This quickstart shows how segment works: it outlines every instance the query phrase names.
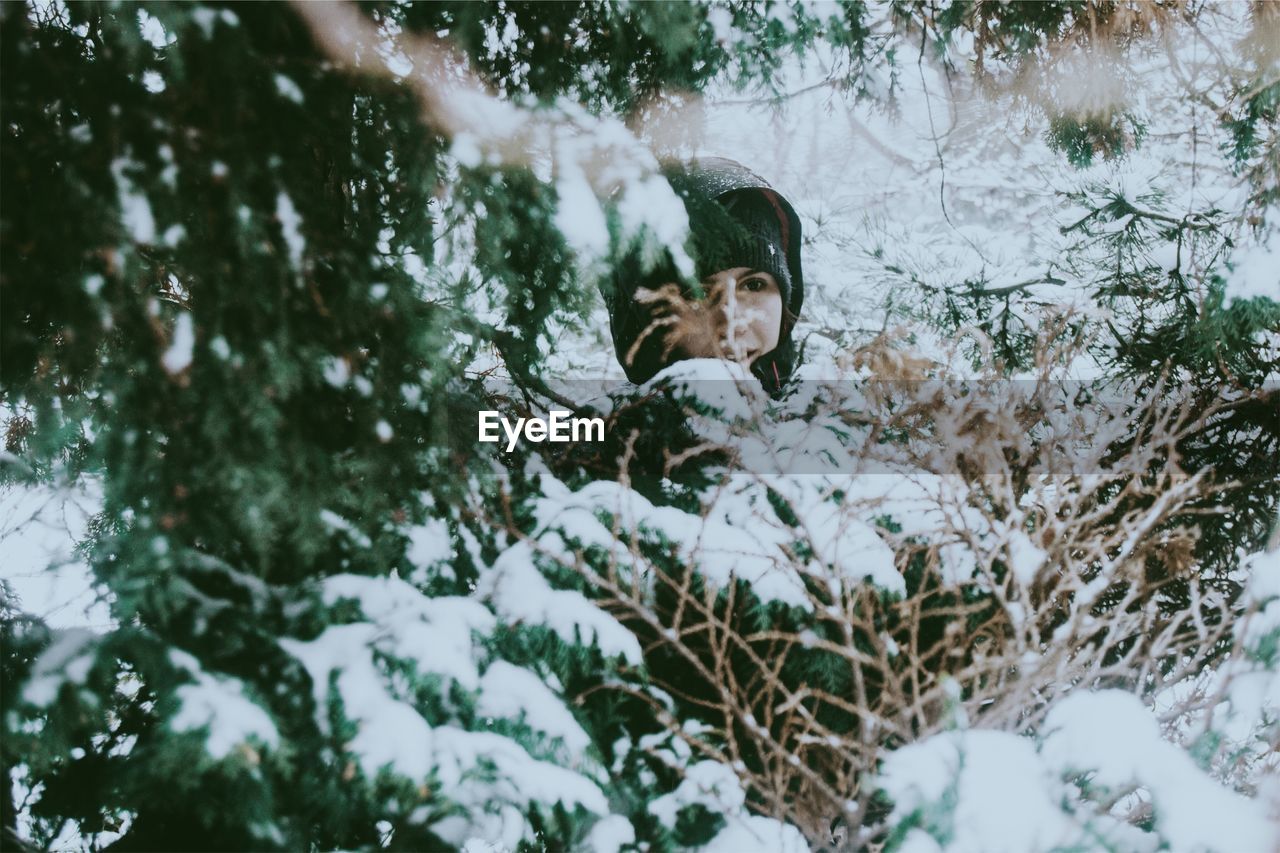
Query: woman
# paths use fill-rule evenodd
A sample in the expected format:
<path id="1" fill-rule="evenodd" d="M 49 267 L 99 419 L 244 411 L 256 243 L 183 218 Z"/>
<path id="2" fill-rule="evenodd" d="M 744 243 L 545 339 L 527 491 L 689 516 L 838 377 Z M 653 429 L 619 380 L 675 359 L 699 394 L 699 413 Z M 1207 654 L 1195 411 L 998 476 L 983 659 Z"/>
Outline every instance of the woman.
<path id="1" fill-rule="evenodd" d="M 670 257 L 647 272 L 637 254 L 616 266 L 611 293 L 606 295 L 616 353 L 630 380 L 642 384 L 667 365 L 689 358 L 727 358 L 746 365 L 772 395 L 778 395 L 795 367 L 796 352 L 792 334 L 803 300 L 803 280 L 800 256 L 801 226 L 792 206 L 763 179 L 739 164 L 726 159 L 709 158 L 668 165 L 663 172 L 687 205 L 699 287 L 682 286 Z"/>

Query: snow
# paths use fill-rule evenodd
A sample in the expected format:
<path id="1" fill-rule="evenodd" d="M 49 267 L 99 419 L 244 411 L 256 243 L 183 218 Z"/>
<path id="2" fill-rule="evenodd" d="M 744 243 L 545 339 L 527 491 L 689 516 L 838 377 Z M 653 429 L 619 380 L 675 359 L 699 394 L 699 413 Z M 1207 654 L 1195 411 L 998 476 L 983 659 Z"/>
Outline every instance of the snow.
<path id="1" fill-rule="evenodd" d="M 178 712 L 168 720 L 170 729 L 179 732 L 207 729 L 206 751 L 215 759 L 223 759 L 238 746 L 249 743 L 251 738 L 263 745 L 273 748 L 279 746 L 279 733 L 267 712 L 245 696 L 243 683 L 239 679 L 212 676 L 205 672 L 193 656 L 173 649 L 170 656 L 175 665 L 184 670 L 195 679 L 195 683 L 182 685 L 176 691 L 180 706 Z"/>
<path id="2" fill-rule="evenodd" d="M 990 288 L 1012 285 L 1052 271 L 1065 285 L 1033 285 L 1011 304 L 1011 318 L 1034 330 L 1041 322 L 1035 303 L 1089 310 L 1098 307 L 1085 291 L 1092 283 L 1052 266 L 1073 238 L 1058 231 L 1074 215 L 1067 194 L 1097 182 L 1132 202 L 1163 193 L 1171 212 L 1181 216 L 1190 186 L 1198 209 L 1212 204 L 1234 213 L 1246 203 L 1218 128 L 1198 123 L 1199 144 L 1194 165 L 1184 156 L 1190 144 L 1185 98 L 1167 62 L 1143 62 L 1130 69 L 1094 57 L 1077 69 L 1103 88 L 1085 91 L 1076 85 L 1054 90 L 1056 98 L 1082 96 L 1081 109 L 1122 99 L 1142 99 L 1136 111 L 1148 114 L 1150 135 L 1128 156 L 1079 171 L 1045 143 L 1043 118 L 1033 109 L 962 87 L 927 68 L 894 74 L 899 110 L 836 96 L 825 86 L 787 100 L 783 111 L 743 104 L 741 94 L 727 85 L 714 87 L 698 105 L 699 116 L 681 116 L 688 137 L 673 144 L 655 129 L 652 142 L 663 155 L 725 155 L 760 171 L 795 204 L 805 228 L 806 305 L 797 336 L 802 339 L 818 328 L 838 339 L 829 353 L 818 353 L 813 334 L 805 357 L 814 370 L 833 372 L 835 358 L 901 321 L 918 328 L 924 292 L 884 271 L 892 263 L 942 291 L 962 290 L 964 279 L 985 280 Z M 623 243 L 647 227 L 655 228 L 654 244 L 682 245 L 687 224 L 686 211 L 662 179 L 627 165 L 609 177 L 620 188 L 610 197 L 618 212 Z M 601 310 L 577 337 L 559 340 L 557 365 L 577 375 L 600 375 L 599 350 L 610 343 L 596 332 L 608 323 Z M 793 91 L 822 80 L 815 69 L 786 63 L 780 88 Z M 731 9 L 715 4 L 706 11 L 710 31 L 731 38 Z M 1072 63 L 1057 63 L 1039 84 L 1059 86 L 1074 73 Z M 972 61 L 972 39 L 947 46 L 957 63 Z M 1262 286 L 1276 288 L 1276 263 L 1258 262 Z M 894 24 L 884 9 L 872 13 L 873 28 L 884 35 Z M 1204 55 L 1193 57 L 1190 44 L 1178 48 L 1189 67 L 1203 68 Z M 1169 242 L 1153 261 L 1171 268 L 1176 247 Z M 1113 227 L 1150 228 L 1150 223 L 1123 215 Z M 938 205 L 940 183 L 945 187 L 950 217 Z M 1224 13 L 1222 37 L 1240 26 Z M 1114 70 L 1128 76 L 1118 89 Z M 592 179 L 598 192 L 606 181 Z M 861 80 L 874 91 L 876 80 Z"/>
<path id="3" fill-rule="evenodd" d="M 329 605 L 346 598 L 359 602 L 362 610 L 379 628 L 373 646 L 381 652 L 415 664 L 419 672 L 444 676 L 471 690 L 479 688 L 480 680 L 473 634 L 485 635 L 492 631 L 496 621 L 492 613 L 472 599 L 447 596 L 427 597 L 403 580 L 393 577 L 377 578 L 343 573 L 328 579 L 324 585 L 324 599 Z"/>
<path id="4" fill-rule="evenodd" d="M 192 364 L 195 340 L 193 320 L 189 312 L 184 311 L 178 315 L 169 347 L 162 356 L 162 364 L 167 373 L 171 375 L 176 375 L 187 369 Z"/>
<path id="5" fill-rule="evenodd" d="M 1248 575 L 1247 593 L 1250 600 L 1260 603 L 1266 603 L 1274 599 L 1280 599 L 1280 548 L 1252 554 L 1243 561 L 1242 566 Z M 1266 625 L 1265 630 L 1270 631 L 1280 626 L 1280 622 L 1272 620 Z"/>
<path id="6" fill-rule="evenodd" d="M 373 780 L 384 767 L 415 781 L 424 782 L 433 768 L 434 735 L 429 725 L 411 705 L 392 696 L 373 657 L 372 645 L 380 633 L 375 625 L 366 623 L 329 627 L 316 639 L 306 642 L 285 638 L 279 644 L 303 664 L 312 680 L 316 724 L 323 733 L 330 730 L 328 715 L 331 674 L 337 676 L 334 688 L 341 700 L 345 717 L 357 726 L 357 735 L 345 746 L 356 756 L 366 779 Z"/>
<path id="7" fill-rule="evenodd" d="M 325 360 L 322 369 L 323 378 L 328 384 L 336 388 L 341 388 L 346 386 L 351 377 L 350 367 L 346 359 L 334 355 Z"/>
<path id="8" fill-rule="evenodd" d="M 483 716 L 522 719 L 531 727 L 563 741 L 571 756 L 580 756 L 592 741 L 559 697 L 536 675 L 530 671 L 503 661 L 495 661 L 489 666 L 481 680 L 477 712 Z"/>
<path id="9" fill-rule="evenodd" d="M 571 644 L 580 642 L 597 644 L 604 656 L 621 656 L 630 664 L 637 665 L 643 660 L 638 639 L 614 617 L 598 607 L 579 591 L 553 589 L 535 563 L 535 552 L 529 542 L 519 542 L 502 552 L 491 567 L 482 572 L 476 592 L 490 602 L 501 617 L 511 623 L 525 622 L 547 626 L 565 642 Z"/>
<path id="10" fill-rule="evenodd" d="M 288 77 L 277 72 L 273 77 L 277 93 L 282 97 L 296 104 L 300 105 L 304 104 L 305 99 L 302 91 L 298 84 Z"/>
<path id="11" fill-rule="evenodd" d="M 715 40 L 723 45 L 728 45 L 733 43 L 737 31 L 733 27 L 733 14 L 731 9 L 724 5 L 711 5 L 707 11 L 707 19 L 712 28 Z"/>
<path id="12" fill-rule="evenodd" d="M 368 536 L 346 519 L 331 510 L 324 509 L 319 512 L 319 520 L 329 529 L 346 534 L 358 547 L 365 549 L 372 548 L 372 543 Z"/>
<path id="13" fill-rule="evenodd" d="M 656 799 L 647 808 L 663 825 L 670 829 L 675 827 L 678 814 L 681 810 L 693 805 L 702 805 L 713 813 L 735 815 L 744 808 L 746 795 L 737 776 L 731 768 L 716 761 L 700 761 L 687 768 L 684 778 L 674 791 Z"/>
<path id="14" fill-rule="evenodd" d="M 1009 567 L 1022 586 L 1029 587 L 1033 583 L 1047 559 L 1047 553 L 1033 543 L 1023 530 L 1014 530 L 1008 539 Z"/>
<path id="15" fill-rule="evenodd" d="M 450 155 L 462 166 L 473 169 L 479 167 L 483 161 L 483 153 L 475 136 L 466 132 L 462 132 L 455 135 L 450 148 Z"/>
<path id="16" fill-rule="evenodd" d="M 798 25 L 795 19 L 795 10 L 789 3 L 775 3 L 769 6 L 766 16 L 766 20 L 771 21 L 775 21 L 781 24 L 784 31 L 790 35 L 796 32 Z"/>
<path id="17" fill-rule="evenodd" d="M 794 826 L 765 816 L 744 814 L 729 818 L 725 827 L 710 841 L 697 849 L 700 853 L 747 853 L 754 850 L 763 853 L 808 853 L 809 847 L 800 831 Z"/>
<path id="18" fill-rule="evenodd" d="M 160 50 L 176 41 L 176 36 L 167 32 L 159 20 L 143 9 L 138 9 L 137 14 L 139 30 L 143 38 L 156 50 Z"/>
<path id="19" fill-rule="evenodd" d="M 742 851 L 784 851 L 788 853 L 807 853 L 809 848 L 797 827 L 766 817 L 749 814 L 746 809 L 746 795 L 736 774 L 730 767 L 715 761 L 704 760 L 687 767 L 683 778 L 675 790 L 652 801 L 647 808 L 666 828 L 674 829 L 680 811 L 691 806 L 698 805 L 725 818 L 726 824 L 712 840 L 697 849 L 703 853 L 738 853 Z"/>
<path id="20" fill-rule="evenodd" d="M 834 569 L 838 575 L 856 580 L 867 579 L 877 586 L 899 596 L 906 595 L 905 581 L 897 569 L 893 551 L 868 524 L 852 517 L 844 506 L 828 499 L 812 500 L 800 508 L 800 521 L 818 560 Z"/>
<path id="21" fill-rule="evenodd" d="M 196 23 L 205 39 L 211 39 L 214 29 L 219 17 L 217 10 L 204 6 L 198 6 L 190 11 L 192 20 Z"/>
<path id="22" fill-rule="evenodd" d="M 1242 246 L 1236 249 L 1229 262 L 1230 272 L 1227 277 L 1227 292 L 1230 300 L 1245 300 L 1262 296 L 1280 304 L 1280 240 L 1273 229 L 1267 242 Z"/>
<path id="23" fill-rule="evenodd" d="M 440 519 L 431 519 L 421 525 L 414 526 L 405 531 L 410 543 L 406 555 L 407 559 L 416 567 L 427 568 L 435 564 L 453 558 L 455 552 L 447 525 Z"/>
<path id="24" fill-rule="evenodd" d="M 281 226 L 283 236 L 288 250 L 288 254 L 291 266 L 297 271 L 302 271 L 302 261 L 305 250 L 305 241 L 300 230 L 302 222 L 301 218 L 288 195 L 283 190 L 277 194 L 275 215 Z"/>
<path id="25" fill-rule="evenodd" d="M 948 828 L 944 821 L 922 827 L 949 851 L 981 853 L 1044 851 L 1081 843 L 1084 838 L 1060 808 L 1056 780 L 1039 764 L 1033 742 L 1015 735 L 992 731 L 953 731 L 889 752 L 881 771 L 880 784 L 894 802 L 893 823 L 908 820 L 917 811 L 926 813 L 954 797 Z"/>
<path id="26" fill-rule="evenodd" d="M 607 802 L 599 787 L 583 774 L 534 757 L 514 739 L 492 732 L 464 730 L 452 722 L 433 726 L 391 689 L 392 680 L 377 661 L 384 655 L 413 663 L 420 673 L 433 673 L 452 679 L 465 688 L 479 691 L 477 710 L 480 715 L 521 717 L 533 728 L 560 740 L 575 753 L 587 748 L 590 740 L 555 693 L 533 673 L 500 660 L 490 664 L 481 678 L 476 669 L 481 653 L 475 636 L 491 633 L 496 623 L 492 614 L 475 599 L 426 596 L 397 577 L 371 577 L 348 574 L 328 579 L 322 591 L 327 605 L 353 600 L 370 621 L 330 627 L 310 642 L 284 638 L 280 645 L 301 662 L 311 676 L 317 727 L 328 733 L 331 683 L 342 703 L 344 716 L 357 726 L 357 734 L 345 747 L 355 756 L 366 779 L 373 780 L 383 768 L 422 783 L 433 771 L 443 791 L 471 817 L 450 817 L 433 824 L 433 830 L 458 846 L 477 838 L 512 849 L 532 833 L 520 813 L 532 802 L 579 807 L 598 814 L 608 813 Z"/>
<path id="27" fill-rule="evenodd" d="M 599 815 L 608 811 L 603 793 L 586 775 L 539 759 L 513 738 L 427 722 L 396 688 L 381 663 L 388 656 L 474 691 L 479 713 L 522 720 L 580 757 L 588 738 L 554 686 L 530 669 L 489 658 L 482 641 L 500 621 L 547 625 L 566 642 L 589 641 L 635 665 L 643 658 L 634 634 L 579 592 L 552 588 L 538 563 L 571 559 L 577 547 L 601 546 L 624 568 L 643 569 L 627 546 L 631 538 L 663 538 L 716 585 L 744 577 L 762 599 L 808 608 L 804 581 L 871 583 L 893 595 L 905 592 L 887 536 L 869 515 L 886 515 L 936 546 L 945 583 L 967 581 L 999 559 L 1024 588 L 1042 573 L 1048 556 L 1016 518 L 997 530 L 973 513 L 966 483 L 925 474 L 831 476 L 855 470 L 845 442 L 824 425 L 779 418 L 760 425 L 751 381 L 725 362 L 687 362 L 653 383 L 709 402 L 747 431 L 714 434 L 745 449 L 763 448 L 758 469 L 705 496 L 701 514 L 655 505 L 619 483 L 596 483 L 572 491 L 545 474 L 532 539 L 503 547 L 491 566 L 482 565 L 475 598 L 428 598 L 398 578 L 341 575 L 324 582 L 324 601 L 355 600 L 367 621 L 330 627 L 312 641 L 283 640 L 312 675 L 318 726 L 325 730 L 330 676 L 358 733 L 349 746 L 369 779 L 385 766 L 420 781 L 434 768 L 470 814 L 442 821 L 442 836 L 466 846 L 514 849 L 530 832 L 520 809 L 532 801 L 577 803 Z M 1075 174 L 1043 145 L 1037 120 L 963 97 L 953 103 L 956 126 L 944 138 L 946 194 L 956 225 L 938 210 L 937 128 L 922 119 L 923 87 L 943 81 L 925 73 L 903 93 L 900 123 L 870 108 L 832 108 L 824 93 L 792 99 L 793 113 L 779 121 L 710 100 L 704 148 L 768 169 L 800 211 L 806 230 L 807 306 L 799 332 L 837 330 L 808 349 L 815 376 L 836 371 L 842 355 L 890 325 L 884 295 L 902 283 L 884 275 L 889 260 L 945 291 L 987 275 L 995 288 L 1041 274 L 1064 245 L 1056 224 L 1074 214 L 1056 193 L 1098 181 L 1126 200 L 1187 185 L 1237 211 L 1244 195 L 1205 174 L 1221 168 L 1214 128 L 1202 125 L 1200 181 L 1187 181 L 1157 120 L 1146 146 L 1124 160 Z M 1139 849 L 1264 849 L 1273 842 L 1262 806 L 1222 787 L 1163 735 L 1155 718 L 1133 695 L 1079 690 L 1053 707 L 1038 739 L 987 730 L 942 733 L 889 754 L 880 773 L 899 820 L 922 822 L 906 832 L 902 850 L 1032 850 L 1071 845 Z M 673 247 L 683 274 L 691 274 L 684 207 L 616 123 L 589 121 L 565 108 L 588 132 L 555 146 L 556 223 L 576 253 L 595 258 L 610 248 L 600 198 L 616 204 L 621 240 Z M 56 621 L 84 622 L 73 612 L 94 595 L 89 570 L 69 549 L 82 533 L 45 536 L 44 526 L 84 527 L 43 510 L 4 541 L 4 576 L 26 581 L 22 605 L 63 629 L 36 663 L 23 698 L 47 706 L 65 684 L 84 683 L 95 658 L 93 634 Z M 680 807 L 696 801 L 728 814 L 728 824 L 705 850 L 805 849 L 796 828 L 745 812 L 745 796 L 731 768 L 704 761 L 693 765 L 676 791 L 649 804 L 654 816 L 671 826 Z M 189 668 L 194 681 L 179 688 L 178 732 L 209 729 L 207 749 L 220 758 L 251 737 L 271 746 L 279 739 L 268 713 L 248 699 L 241 682 Z M 1246 738 L 1280 709 L 1280 677 L 1247 655 L 1235 654 L 1223 671 L 1226 701 L 1212 711 L 1213 729 Z M 455 134 L 451 153 L 463 167 L 479 168 L 504 140 L 542 128 L 514 106 L 478 97 L 461 105 L 474 113 L 471 131 Z M 1244 650 L 1259 650 L 1280 626 L 1280 557 L 1272 552 L 1245 561 L 1250 586 L 1236 636 Z M 1229 299 L 1280 296 L 1276 241 L 1240 236 L 1226 277 Z M 1093 787 L 1139 788 L 1155 809 L 1151 832 L 1114 822 L 1073 785 L 1082 772 Z M 125 230 L 137 244 L 155 243 L 157 227 L 145 190 L 131 182 L 141 166 L 126 156 L 112 163 Z M 406 530 L 409 562 L 427 568 L 456 556 L 447 524 L 433 520 Z M 605 322 L 598 312 L 577 341 L 568 332 L 554 356 L 577 370 L 598 371 Z M 816 560 L 797 570 L 786 555 L 797 533 L 776 519 L 765 486 L 783 495 L 800 517 Z M 1053 74 L 1090 73 L 1089 108 L 1137 97 L 1102 67 L 1063 67 Z M 301 271 L 306 249 L 300 214 L 281 190 L 275 210 L 292 267 Z M 174 376 L 192 364 L 195 336 L 189 313 L 180 313 L 162 366 Z M 630 822 L 617 815 L 598 820 L 586 842 L 594 850 L 616 850 L 636 837 Z M 1024 291 L 1047 304 L 1090 307 L 1075 279 Z M 342 389 L 354 382 L 347 360 L 333 356 L 320 366 L 326 383 Z M 156 19 L 139 10 L 139 31 L 156 50 L 175 41 Z M 237 25 L 234 13 L 197 7 L 191 14 L 207 39 L 218 23 Z M 733 39 L 731 9 L 716 4 L 706 14 L 717 39 Z M 1150 251 L 1150 262 L 1168 272 L 1179 266 L 1178 245 L 1165 241 Z M 369 540 L 354 524 L 326 510 L 322 522 L 367 547 Z M 74 589 L 72 607 L 36 591 L 48 579 Z M 423 259 L 406 252 L 399 263 L 420 285 L 429 279 Z M 789 476 L 804 458 L 826 458 L 823 476 Z M 1151 226 L 1127 214 L 1103 227 L 1112 234 Z M 301 105 L 301 87 L 276 74 L 279 96 Z M 783 27 L 796 25 L 791 8 L 779 5 L 768 12 Z M 147 71 L 141 83 L 154 92 L 165 86 L 159 71 Z M 1016 307 L 1013 320 L 1034 328 L 1038 315 Z M 1150 97 L 1177 97 L 1176 87 L 1148 86 Z M 398 73 L 408 73 L 402 54 L 382 57 Z M 947 49 L 964 62 L 971 46 L 961 40 Z M 209 350 L 226 360 L 230 345 L 216 337 Z M 161 239 L 173 246 L 184 236 L 172 224 Z M 106 282 L 94 274 L 83 285 L 94 296 Z M 393 431 L 384 419 L 373 430 L 385 442 Z M 491 761 L 499 776 L 492 784 L 480 772 Z M 971 534 L 964 542 L 946 538 L 951 527 Z M 356 376 L 355 389 L 368 395 L 369 379 Z M 942 346 L 921 339 L 919 348 L 932 354 Z"/>
<path id="28" fill-rule="evenodd" d="M 1201 771 L 1188 753 L 1162 739 L 1157 721 L 1135 696 L 1116 690 L 1073 693 L 1050 710 L 1043 729 L 1046 733 L 1042 753 L 1046 764 L 1065 776 L 1089 771 L 1091 785 L 1118 790 L 1137 785 L 1149 792 L 1155 812 L 1157 832 L 1177 850 L 1264 850 L 1275 841 L 1275 826 L 1268 821 L 1265 804 L 1230 791 Z"/>
<path id="29" fill-rule="evenodd" d="M 633 245 L 635 241 L 647 238 L 670 250 L 678 272 L 684 277 L 693 277 L 695 270 L 694 263 L 683 247 L 689 228 L 688 214 L 683 203 L 665 179 L 658 176 L 652 176 L 628 182 L 616 205 L 624 245 Z"/>
<path id="30" fill-rule="evenodd" d="M 1118 690 L 1078 691 L 1053 705 L 1036 739 L 992 730 L 949 730 L 886 754 L 877 782 L 895 804 L 891 822 L 913 828 L 912 846 L 920 850 L 973 851 L 1042 851 L 1072 847 L 1152 850 L 1164 844 L 1175 850 L 1224 851 L 1266 849 L 1275 837 L 1264 804 L 1229 791 L 1198 768 L 1186 751 L 1163 739 L 1156 719 L 1135 696 Z M 1148 833 L 1103 810 L 1110 794 L 1123 794 L 1135 789 L 1145 791 L 1154 809 L 1154 828 Z M 1087 779 L 1088 791 L 1071 792 L 1080 779 Z"/>
<path id="31" fill-rule="evenodd" d="M 918 828 L 912 828 L 907 832 L 902 844 L 898 849 L 898 853 L 943 853 L 943 847 L 928 833 Z"/>
<path id="32" fill-rule="evenodd" d="M 1176 243 L 1170 242 L 1158 244 L 1150 253 L 1150 260 L 1167 273 L 1178 270 L 1180 264 L 1179 249 Z"/>
<path id="33" fill-rule="evenodd" d="M 621 853 L 622 847 L 635 843 L 635 832 L 634 828 L 628 819 L 620 815 L 610 815 L 598 821 L 592 828 L 586 839 L 586 849 L 592 853 Z"/>
<path id="34" fill-rule="evenodd" d="M 68 628 L 54 633 L 52 641 L 36 659 L 22 693 L 23 700 L 39 707 L 47 707 L 53 703 L 64 684 L 83 684 L 96 660 L 99 637 L 96 633 L 85 628 Z"/>
<path id="35" fill-rule="evenodd" d="M 512 739 L 485 731 L 465 731 L 449 726 L 439 726 L 439 783 L 466 799 L 461 786 L 466 785 L 481 796 L 471 803 L 479 807 L 494 799 L 523 804 L 534 802 L 549 804 L 561 803 L 570 808 L 578 806 L 602 816 L 608 809 L 608 803 L 598 786 L 586 777 L 548 762 L 536 760 Z M 492 762 L 499 777 L 492 786 L 463 779 L 463 775 L 474 775 L 470 767 L 483 766 L 483 762 Z"/>
<path id="36" fill-rule="evenodd" d="M 656 506 L 626 485 L 611 481 L 595 481 L 573 492 L 544 470 L 539 475 L 543 496 L 535 502 L 534 515 L 537 523 L 533 533 L 548 555 L 572 564 L 573 549 L 594 547 L 606 550 L 619 565 L 644 570 L 627 544 L 633 535 L 648 538 L 658 535 L 675 547 L 675 557 L 696 566 L 709 582 L 724 587 L 735 578 L 747 580 L 761 600 L 777 601 L 808 610 L 812 605 L 790 551 L 799 534 L 810 547 L 816 560 L 802 570 L 810 576 L 826 577 L 838 592 L 841 578 L 856 584 L 865 579 L 892 594 L 905 595 L 905 582 L 896 567 L 893 551 L 866 520 L 857 517 L 858 511 L 872 512 L 849 502 L 835 502 L 829 480 L 805 477 L 733 475 L 717 485 L 707 497 L 703 515 L 695 515 L 672 507 Z M 780 520 L 767 494 L 770 487 L 785 496 L 802 523 L 798 531 Z M 612 525 L 616 524 L 623 535 L 617 536 Z M 703 370 L 696 362 L 691 370 Z"/>
<path id="37" fill-rule="evenodd" d="M 596 260 L 607 255 L 610 245 L 610 236 L 603 211 L 584 172 L 572 159 L 562 155 L 560 163 L 561 172 L 556 182 L 557 207 L 554 222 L 570 249 L 585 260 Z"/>
<path id="38" fill-rule="evenodd" d="M 576 806 L 597 814 L 608 813 L 608 802 L 598 786 L 583 775 L 548 762 L 535 759 L 512 739 L 494 733 L 469 731 L 443 725 L 436 730 L 439 783 L 450 797 L 478 817 L 494 810 L 495 804 L 504 803 L 525 807 L 530 803 L 554 804 L 558 802 L 571 810 Z M 478 836 L 514 849 L 529 831 L 522 817 L 508 814 L 508 819 L 492 822 L 485 828 L 473 826 L 462 820 L 456 822 L 442 821 L 434 827 L 438 834 L 455 844 L 461 844 L 466 838 Z M 489 781 L 479 776 L 473 768 L 493 766 L 495 779 Z"/>
<path id="39" fill-rule="evenodd" d="M 389 71 L 397 77 L 401 78 L 406 77 L 413 72 L 414 66 L 412 62 L 404 52 L 400 50 L 396 50 L 383 55 L 384 63 Z"/>
<path id="40" fill-rule="evenodd" d="M 76 545 L 87 535 L 90 519 L 100 511 L 103 498 L 101 481 L 96 478 L 81 478 L 78 482 L 36 486 L 0 485 L 0 576 L 15 594 L 22 609 L 54 628 L 88 628 L 104 630 L 112 625 L 106 590 L 97 585 L 89 567 L 76 552 Z"/>
<path id="41" fill-rule="evenodd" d="M 1249 555 L 1241 562 L 1248 579 L 1242 604 L 1247 608 L 1245 616 L 1237 621 L 1233 629 L 1239 650 L 1213 674 L 1213 681 L 1225 688 L 1225 700 L 1211 709 L 1212 729 L 1226 738 L 1231 752 L 1241 757 L 1252 754 L 1261 758 L 1273 753 L 1269 746 L 1280 729 L 1280 673 L 1274 663 L 1280 632 L 1280 550 Z"/>
<path id="42" fill-rule="evenodd" d="M 528 126 L 529 116 L 511 102 L 492 97 L 485 93 L 458 88 L 451 92 L 448 100 L 454 122 L 458 133 L 470 133 L 484 146 L 497 144 L 513 138 Z"/>
<path id="43" fill-rule="evenodd" d="M 187 233 L 186 228 L 180 224 L 174 224 L 165 229 L 161 238 L 164 245 L 169 248 L 176 248 L 182 241 L 186 239 Z"/>
<path id="44" fill-rule="evenodd" d="M 152 244 L 156 237 L 156 225 L 150 204 L 145 194 L 137 190 L 125 171 L 138 168 L 138 163 L 126 157 L 121 157 L 112 161 L 111 170 L 116 182 L 118 199 L 121 210 L 121 221 L 133 241 L 140 244 Z"/>
<path id="45" fill-rule="evenodd" d="M 498 843 L 491 843 L 479 838 L 472 837 L 467 839 L 461 846 L 462 853 L 510 853 L 510 848 Z"/>
<path id="46" fill-rule="evenodd" d="M 760 383 L 740 364 L 726 359 L 696 358 L 678 361 L 663 368 L 642 386 L 643 390 L 662 388 L 677 399 L 688 398 L 705 404 L 723 420 L 748 419 L 759 413 L 758 407 L 753 407 L 753 403 L 760 404 L 765 398 Z"/>

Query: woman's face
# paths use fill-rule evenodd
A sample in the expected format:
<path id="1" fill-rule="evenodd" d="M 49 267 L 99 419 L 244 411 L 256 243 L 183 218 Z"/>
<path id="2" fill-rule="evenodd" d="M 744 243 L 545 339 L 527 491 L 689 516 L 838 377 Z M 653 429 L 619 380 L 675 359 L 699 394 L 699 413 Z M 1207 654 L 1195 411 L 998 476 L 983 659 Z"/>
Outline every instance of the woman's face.
<path id="1" fill-rule="evenodd" d="M 783 316 L 783 304 L 778 283 L 770 273 L 743 267 L 737 267 L 717 272 L 702 281 L 705 297 L 700 300 L 686 300 L 673 293 L 674 286 L 668 286 L 640 298 L 661 305 L 659 324 L 664 328 L 664 360 L 668 363 L 689 358 L 721 358 L 733 360 L 749 366 L 757 358 L 775 349 L 779 343 Z"/>

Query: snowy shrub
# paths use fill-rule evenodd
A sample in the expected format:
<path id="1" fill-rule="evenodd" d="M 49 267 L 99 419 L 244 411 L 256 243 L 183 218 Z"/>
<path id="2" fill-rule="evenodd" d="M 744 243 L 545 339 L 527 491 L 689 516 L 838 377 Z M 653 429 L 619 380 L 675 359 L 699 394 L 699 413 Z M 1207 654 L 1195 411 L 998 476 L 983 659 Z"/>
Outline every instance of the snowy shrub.
<path id="1" fill-rule="evenodd" d="M 717 362 L 671 367 L 638 394 L 611 400 L 619 423 L 645 410 L 662 422 L 666 465 L 655 479 L 641 455 L 619 454 L 618 482 L 597 480 L 601 459 L 559 459 L 559 478 L 534 454 L 500 499 L 529 522 L 507 529 L 514 540 L 493 564 L 504 577 L 482 586 L 511 616 L 544 623 L 561 635 L 602 636 L 627 628 L 641 641 L 650 684 L 663 690 L 659 719 L 688 755 L 738 779 L 766 814 L 786 817 L 813 843 L 827 843 L 834 827 L 845 842 L 923 843 L 918 830 L 955 849 L 1038 849 L 1093 844 L 1195 847 L 1213 838 L 1223 809 L 1241 812 L 1218 849 L 1230 849 L 1274 830 L 1262 806 L 1240 800 L 1170 742 L 1140 702 L 1208 670 L 1232 641 L 1234 605 L 1194 561 L 1198 502 L 1215 490 L 1206 470 L 1186 472 L 1173 449 L 1214 420 L 1215 410 L 1192 412 L 1158 394 L 1136 407 L 1079 409 L 1049 367 L 1030 390 L 1022 384 L 872 382 L 851 397 L 850 383 L 832 382 L 778 402 L 726 377 Z M 1120 712 L 1082 700 L 1093 689 L 1146 722 L 1147 746 L 1132 743 L 1129 776 L 1069 796 L 1069 783 L 1104 772 L 1114 749 L 1084 750 L 1073 741 Z M 1110 812 L 1115 801 L 1155 783 L 1169 818 L 1146 836 Z M 801 475 L 777 469 L 778 456 L 754 452 L 762 432 L 798 471 L 804 455 L 843 453 L 844 466 Z M 1022 834 L 1000 815 L 1002 789 L 1030 798 Z M 613 615 L 608 630 L 573 614 L 586 594 Z M 954 793 L 984 787 L 985 774 L 1008 774 L 986 799 Z M 1188 699 L 1168 711 L 1167 720 L 1189 719 L 1198 706 Z M 507 562 L 522 568 L 538 585 L 516 584 Z M 677 799 L 655 802 L 671 825 Z M 624 682 L 613 688 L 631 694 L 647 688 Z M 1017 773 L 1045 780 L 1028 789 Z M 913 768 L 945 766 L 948 775 Z"/>

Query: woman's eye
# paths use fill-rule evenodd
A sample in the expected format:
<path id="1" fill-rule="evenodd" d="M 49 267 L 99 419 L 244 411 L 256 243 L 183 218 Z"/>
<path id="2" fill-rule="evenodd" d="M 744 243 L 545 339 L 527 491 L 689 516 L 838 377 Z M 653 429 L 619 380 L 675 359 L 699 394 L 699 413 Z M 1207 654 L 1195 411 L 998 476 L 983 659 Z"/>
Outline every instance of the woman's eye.
<path id="1" fill-rule="evenodd" d="M 767 288 L 767 283 L 763 278 L 749 278 L 742 283 L 742 287 L 749 292 L 761 292 Z"/>

